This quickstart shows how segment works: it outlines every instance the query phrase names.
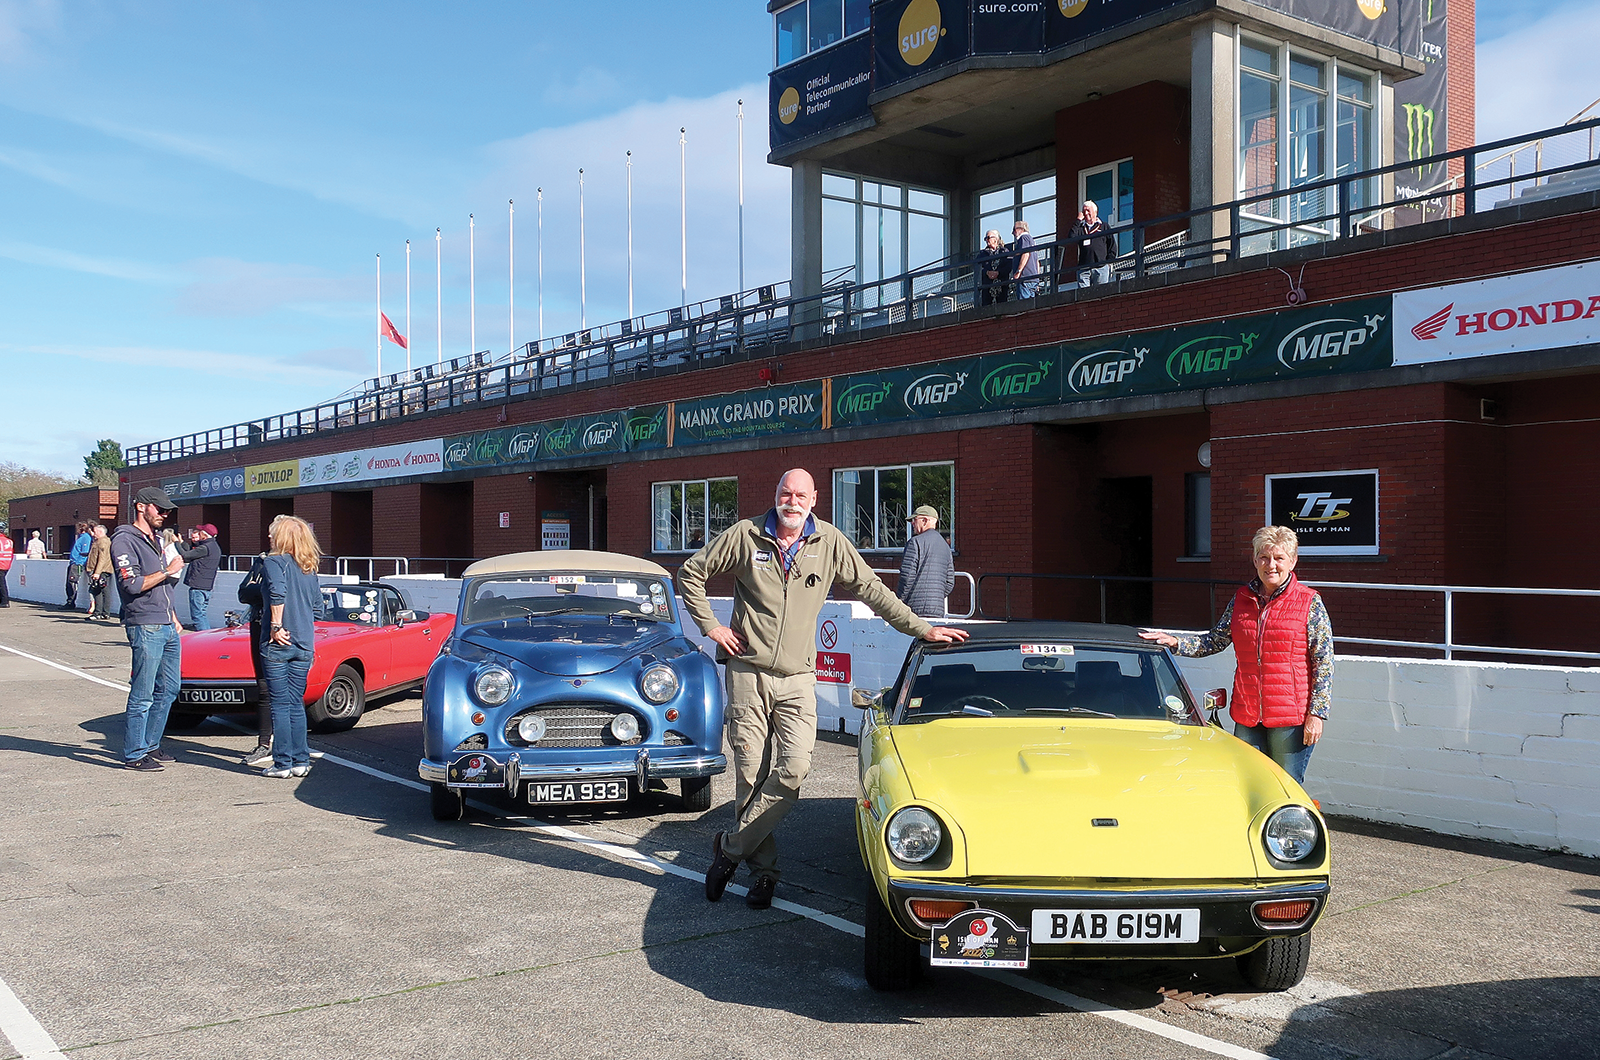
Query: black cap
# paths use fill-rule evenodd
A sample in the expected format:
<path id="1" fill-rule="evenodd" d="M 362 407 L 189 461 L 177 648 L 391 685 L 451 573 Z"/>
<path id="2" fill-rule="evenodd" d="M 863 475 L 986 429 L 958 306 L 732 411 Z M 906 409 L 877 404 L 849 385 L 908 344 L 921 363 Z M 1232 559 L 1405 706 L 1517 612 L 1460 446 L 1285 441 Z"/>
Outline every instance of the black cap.
<path id="1" fill-rule="evenodd" d="M 152 504 L 163 510 L 173 510 L 177 508 L 165 491 L 158 487 L 145 487 L 138 492 L 135 497 L 135 504 Z"/>

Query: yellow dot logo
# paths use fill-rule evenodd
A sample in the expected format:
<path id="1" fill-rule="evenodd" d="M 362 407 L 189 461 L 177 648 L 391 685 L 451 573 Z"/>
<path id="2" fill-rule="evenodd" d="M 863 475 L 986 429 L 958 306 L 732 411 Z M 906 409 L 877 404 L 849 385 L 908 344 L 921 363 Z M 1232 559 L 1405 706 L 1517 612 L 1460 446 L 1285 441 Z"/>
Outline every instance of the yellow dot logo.
<path id="1" fill-rule="evenodd" d="M 1377 20 L 1385 11 L 1385 0 L 1356 0 L 1358 8 L 1365 17 L 1370 20 Z"/>
<path id="2" fill-rule="evenodd" d="M 941 13 L 937 0 L 910 0 L 899 23 L 899 53 L 908 66 L 919 66 L 927 61 L 944 32 L 941 23 Z"/>
<path id="3" fill-rule="evenodd" d="M 800 98 L 796 87 L 790 86 L 783 91 L 778 102 L 778 115 L 782 124 L 792 124 L 798 115 L 800 107 Z"/>
<path id="4" fill-rule="evenodd" d="M 1062 15 L 1068 18 L 1075 17 L 1083 12 L 1088 6 L 1088 0 L 1057 0 L 1059 9 Z"/>

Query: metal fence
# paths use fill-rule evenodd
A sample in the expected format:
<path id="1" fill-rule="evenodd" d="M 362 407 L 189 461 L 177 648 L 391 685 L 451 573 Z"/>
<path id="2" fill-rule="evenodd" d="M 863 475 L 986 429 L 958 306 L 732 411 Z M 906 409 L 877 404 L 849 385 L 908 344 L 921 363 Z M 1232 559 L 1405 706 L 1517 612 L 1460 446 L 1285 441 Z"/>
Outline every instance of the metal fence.
<path id="1" fill-rule="evenodd" d="M 655 370 L 754 357 L 773 347 L 970 310 L 985 300 L 973 259 L 953 256 L 901 275 L 858 283 L 851 268 L 824 275 L 821 294 L 795 296 L 787 283 L 773 284 L 534 342 L 497 357 L 486 352 L 365 381 L 360 391 L 305 409 L 132 447 L 125 454 L 131 467 L 477 404 L 504 402 L 598 382 L 624 382 Z M 1460 216 L 1490 214 L 1502 206 L 1600 189 L 1600 165 L 1594 138 L 1600 119 L 1588 119 L 1522 136 L 1282 189 L 1116 228 L 1128 250 L 1111 267 L 1118 281 Z M 1051 294 L 1080 283 L 1073 242 L 1039 241 L 1039 294 Z M 1411 195 L 1397 192 L 1397 179 L 1406 172 L 1438 166 L 1453 175 L 1439 184 Z M 1022 292 L 1007 284 L 1008 297 Z"/>

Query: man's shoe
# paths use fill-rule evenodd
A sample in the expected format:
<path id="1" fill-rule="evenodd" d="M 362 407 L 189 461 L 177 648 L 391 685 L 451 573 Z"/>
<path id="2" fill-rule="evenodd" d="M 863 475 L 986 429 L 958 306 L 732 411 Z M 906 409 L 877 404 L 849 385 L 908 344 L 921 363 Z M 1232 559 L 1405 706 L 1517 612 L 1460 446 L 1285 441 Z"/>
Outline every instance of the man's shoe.
<path id="1" fill-rule="evenodd" d="M 276 779 L 291 778 L 294 774 L 291 767 L 269 767 L 263 771 L 263 776 Z"/>
<path id="2" fill-rule="evenodd" d="M 309 764 L 292 765 L 290 768 L 291 775 L 295 777 L 303 777 L 309 774 L 311 768 Z"/>
<path id="3" fill-rule="evenodd" d="M 737 863 L 730 859 L 722 850 L 722 840 L 724 833 L 718 831 L 713 838 L 713 860 L 706 874 L 705 881 L 705 896 L 709 902 L 718 902 L 722 896 L 728 883 L 737 870 Z"/>
<path id="4" fill-rule="evenodd" d="M 748 890 L 746 901 L 747 906 L 752 909 L 763 910 L 771 907 L 777 881 L 771 876 L 763 875 L 758 877 Z"/>
<path id="5" fill-rule="evenodd" d="M 135 761 L 125 762 L 125 768 L 133 770 L 149 772 L 154 771 L 161 771 L 165 768 L 162 763 L 149 754 Z"/>
<path id="6" fill-rule="evenodd" d="M 175 763 L 177 760 L 171 755 L 158 747 L 150 753 L 150 757 L 163 764 Z"/>
<path id="7" fill-rule="evenodd" d="M 262 768 L 271 764 L 273 757 L 272 749 L 269 743 L 261 743 L 253 750 L 245 755 L 242 761 L 247 768 Z"/>

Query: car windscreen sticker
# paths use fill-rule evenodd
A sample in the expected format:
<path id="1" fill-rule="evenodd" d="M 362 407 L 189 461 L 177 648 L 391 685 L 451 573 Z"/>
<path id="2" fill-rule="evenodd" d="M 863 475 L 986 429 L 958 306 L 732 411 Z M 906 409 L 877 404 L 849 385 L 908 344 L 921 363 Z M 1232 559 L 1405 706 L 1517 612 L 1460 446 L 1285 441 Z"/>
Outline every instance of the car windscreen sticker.
<path id="1" fill-rule="evenodd" d="M 909 709 L 915 710 L 920 708 L 923 701 L 923 697 L 913 697 L 909 702 Z"/>
<path id="2" fill-rule="evenodd" d="M 655 606 L 649 602 L 644 602 L 639 605 L 639 609 L 641 613 L 650 614 L 655 610 Z"/>
<path id="3" fill-rule="evenodd" d="M 933 927 L 930 951 L 930 964 L 934 966 L 1028 968 L 1028 930 L 1019 927 L 1002 914 L 990 910 L 975 909 L 963 912 L 941 927 Z"/>
<path id="4" fill-rule="evenodd" d="M 1064 655 L 1069 656 L 1074 654 L 1074 647 L 1069 644 L 1021 644 L 1020 653 L 1024 655 Z"/>
<path id="5" fill-rule="evenodd" d="M 581 575 L 551 575 L 548 583 L 560 585 L 568 585 L 585 584 L 586 580 L 585 576 Z"/>

